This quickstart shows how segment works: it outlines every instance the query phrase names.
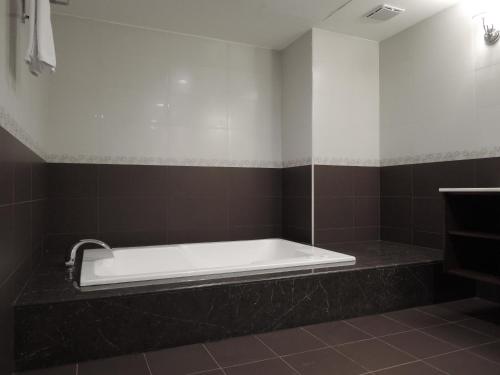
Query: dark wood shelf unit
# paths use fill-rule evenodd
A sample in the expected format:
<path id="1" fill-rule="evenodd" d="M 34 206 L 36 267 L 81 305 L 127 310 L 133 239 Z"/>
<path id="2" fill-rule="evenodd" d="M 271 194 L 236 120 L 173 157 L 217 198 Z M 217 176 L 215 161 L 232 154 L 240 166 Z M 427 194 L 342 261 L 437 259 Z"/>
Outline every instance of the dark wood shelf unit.
<path id="1" fill-rule="evenodd" d="M 500 277 L 495 276 L 485 273 L 483 273 L 471 270 L 463 269 L 449 269 L 448 273 L 463 277 L 464 277 L 480 281 L 497 285 L 500 285 Z"/>
<path id="2" fill-rule="evenodd" d="M 449 235 L 463 237 L 476 238 L 500 241 L 500 234 L 491 233 L 478 231 L 460 230 L 449 230 L 448 233 Z"/>
<path id="3" fill-rule="evenodd" d="M 451 274 L 489 284 L 500 285 L 500 192 L 484 191 L 475 191 L 473 192 L 443 192 L 445 200 L 446 215 L 445 230 L 446 235 L 444 265 L 445 271 Z"/>

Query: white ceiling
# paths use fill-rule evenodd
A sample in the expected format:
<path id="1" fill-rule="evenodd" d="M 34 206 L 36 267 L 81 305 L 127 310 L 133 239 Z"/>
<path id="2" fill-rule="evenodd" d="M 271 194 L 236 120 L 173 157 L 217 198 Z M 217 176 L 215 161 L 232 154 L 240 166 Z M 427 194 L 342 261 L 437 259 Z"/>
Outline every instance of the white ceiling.
<path id="1" fill-rule="evenodd" d="M 357 0 L 353 0 L 319 25 L 320 28 L 356 36 L 377 41 L 381 41 L 392 36 L 441 11 L 460 2 L 462 0 Z M 405 12 L 385 22 L 379 22 L 368 19 L 364 17 L 367 13 L 379 5 L 384 3 L 392 5 L 406 10 Z"/>
<path id="2" fill-rule="evenodd" d="M 374 40 L 382 40 L 401 31 L 426 18 L 460 1 L 461 0 L 385 0 L 388 3 L 408 9 L 407 13 L 385 22 L 376 24 L 363 19 L 364 15 L 376 6 L 382 4 L 384 0 L 354 0 L 325 20 L 332 12 L 346 4 L 349 0 L 70 0 L 70 6 L 54 5 L 54 11 L 59 14 L 64 14 L 184 33 L 245 43 L 273 49 L 282 49 L 309 29 L 317 27 Z"/>

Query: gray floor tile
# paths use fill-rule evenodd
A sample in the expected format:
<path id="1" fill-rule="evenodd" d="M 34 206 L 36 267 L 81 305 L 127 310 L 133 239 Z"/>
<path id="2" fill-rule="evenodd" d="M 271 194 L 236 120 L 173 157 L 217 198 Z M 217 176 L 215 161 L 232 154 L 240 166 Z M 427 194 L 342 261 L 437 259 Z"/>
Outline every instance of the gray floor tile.
<path id="1" fill-rule="evenodd" d="M 323 341 L 332 346 L 371 338 L 372 337 L 351 325 L 341 321 L 339 322 L 333 322 L 314 325 L 305 327 L 306 330 L 310 332 Z"/>
<path id="2" fill-rule="evenodd" d="M 437 338 L 448 342 L 458 347 L 462 348 L 474 346 L 479 345 L 490 342 L 494 339 L 456 324 L 448 324 L 444 325 L 422 329 L 422 331 L 427 333 Z"/>
<path id="3" fill-rule="evenodd" d="M 450 375 L 469 375 L 473 374 L 488 375 L 500 375 L 500 365 L 488 360 L 479 357 L 467 351 L 460 351 L 425 360 L 434 366 L 446 372 Z"/>
<path id="4" fill-rule="evenodd" d="M 207 348 L 214 357 L 221 367 L 225 367 L 277 357 L 259 340 L 253 336 L 247 336 L 245 337 L 235 338 L 206 344 Z"/>
<path id="5" fill-rule="evenodd" d="M 280 355 L 292 354 L 325 347 L 325 344 L 315 338 L 310 334 L 301 329 L 291 329 L 279 331 L 258 335 L 259 338 L 274 351 Z"/>
<path id="6" fill-rule="evenodd" d="M 268 360 L 236 367 L 227 368 L 224 370 L 227 375 L 262 375 L 266 374 L 273 375 L 297 375 L 297 373 L 285 363 L 280 359 L 271 359 L 273 360 Z"/>
<path id="7" fill-rule="evenodd" d="M 415 360 L 415 358 L 394 348 L 387 344 L 377 339 L 373 339 L 339 346 L 335 348 L 357 363 L 371 371 L 377 370 L 413 361 Z"/>
<path id="8" fill-rule="evenodd" d="M 178 375 L 217 369 L 218 367 L 209 354 L 202 345 L 189 345 L 191 346 L 186 346 L 147 353 L 146 356 L 148 363 L 153 375 L 161 375 L 165 374 L 174 375 Z"/>
<path id="9" fill-rule="evenodd" d="M 313 351 L 284 357 L 285 361 L 289 363 L 293 367 L 302 375 L 355 375 L 364 373 L 367 371 L 349 359 L 330 348 Z"/>
<path id="10" fill-rule="evenodd" d="M 425 358 L 450 352 L 458 349 L 456 346 L 442 341 L 418 331 L 412 331 L 384 337 L 382 340 L 418 358 Z"/>
<path id="11" fill-rule="evenodd" d="M 374 336 L 382 336 L 395 333 L 411 330 L 412 328 L 406 325 L 380 315 L 374 315 L 372 316 L 362 317 L 349 320 L 347 321 L 363 331 Z"/>

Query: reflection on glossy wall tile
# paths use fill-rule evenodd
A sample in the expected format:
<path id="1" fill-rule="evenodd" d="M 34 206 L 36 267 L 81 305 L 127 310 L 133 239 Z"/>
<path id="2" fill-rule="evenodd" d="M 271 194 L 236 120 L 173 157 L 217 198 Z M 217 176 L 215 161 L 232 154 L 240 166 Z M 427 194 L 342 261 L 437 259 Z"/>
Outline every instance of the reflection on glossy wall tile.
<path id="1" fill-rule="evenodd" d="M 56 44 L 58 48 L 58 74 L 53 76 L 50 89 L 51 161 L 100 162 L 195 165 L 281 166 L 281 67 L 278 52 L 226 42 L 113 24 L 58 15 L 54 17 Z"/>

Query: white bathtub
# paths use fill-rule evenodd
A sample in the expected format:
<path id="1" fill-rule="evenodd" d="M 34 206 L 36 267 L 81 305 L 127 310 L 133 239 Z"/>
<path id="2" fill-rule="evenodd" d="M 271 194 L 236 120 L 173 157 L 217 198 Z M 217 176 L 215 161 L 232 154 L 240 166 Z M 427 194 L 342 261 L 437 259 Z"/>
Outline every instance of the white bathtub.
<path id="1" fill-rule="evenodd" d="M 100 249 L 89 249 L 84 251 L 80 280 L 80 287 L 110 284 L 162 280 L 169 282 L 189 280 L 230 277 L 238 274 L 269 273 L 298 268 L 312 268 L 342 266 L 355 264 L 355 257 L 293 242 L 280 239 L 266 239 L 262 240 L 240 241 L 125 248 L 118 248 L 110 250 Z"/>

